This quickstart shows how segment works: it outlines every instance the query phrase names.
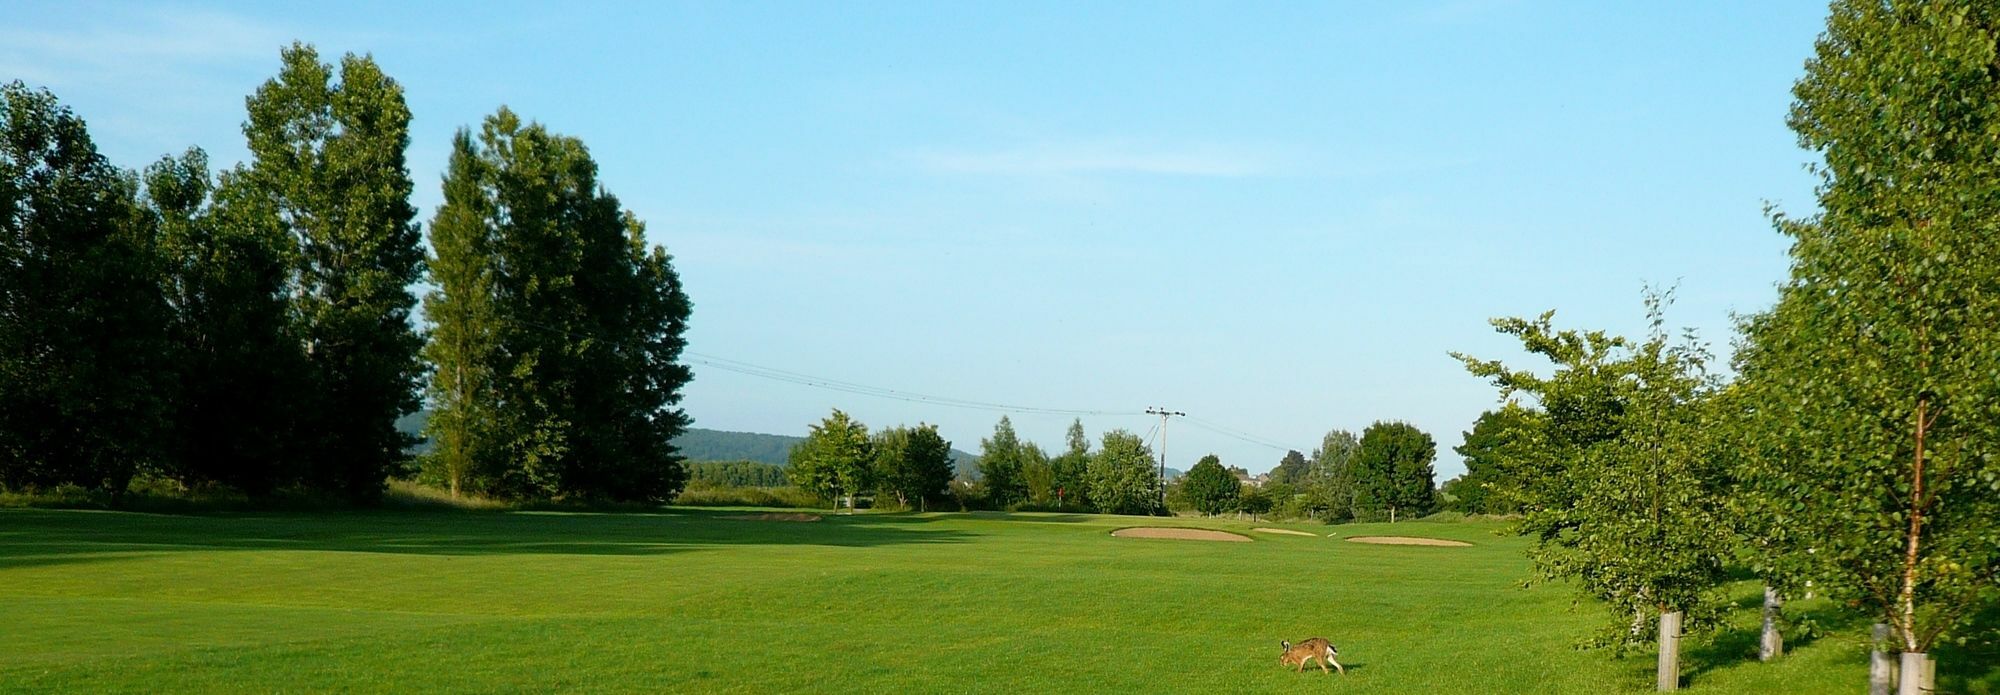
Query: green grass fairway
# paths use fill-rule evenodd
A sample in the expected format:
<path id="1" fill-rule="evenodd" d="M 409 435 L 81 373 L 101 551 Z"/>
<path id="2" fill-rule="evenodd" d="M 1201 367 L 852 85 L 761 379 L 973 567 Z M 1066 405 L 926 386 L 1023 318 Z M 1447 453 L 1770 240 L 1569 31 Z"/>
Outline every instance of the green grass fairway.
<path id="1" fill-rule="evenodd" d="M 730 511 L 676 509 L 654 514 L 394 512 L 172 516 L 133 513 L 0 509 L 0 690 L 32 692 L 320 691 L 1069 692 L 1597 693 L 1650 688 L 1652 657 L 1573 649 L 1601 618 L 1563 587 L 1519 588 L 1528 573 L 1521 539 L 1496 535 L 1493 523 L 1418 523 L 1289 527 L 1318 532 L 1310 537 L 1250 532 L 1260 524 L 1180 519 L 1161 523 L 1243 531 L 1252 543 L 1112 538 L 1109 530 L 1150 523 L 1143 518 L 1048 514 L 861 515 L 807 523 L 726 519 Z M 1865 686 L 1864 648 L 1848 625 L 1769 666 L 1753 660 L 1755 587 L 1745 583 L 1736 627 L 1715 641 L 1691 640 L 1685 662 L 1691 692 L 1858 692 Z M 1340 647 L 1347 675 L 1295 674 L 1278 666 L 1278 640 L 1328 636 Z M 1464 548 L 1363 545 L 1325 536 L 1413 535 L 1470 541 Z"/>

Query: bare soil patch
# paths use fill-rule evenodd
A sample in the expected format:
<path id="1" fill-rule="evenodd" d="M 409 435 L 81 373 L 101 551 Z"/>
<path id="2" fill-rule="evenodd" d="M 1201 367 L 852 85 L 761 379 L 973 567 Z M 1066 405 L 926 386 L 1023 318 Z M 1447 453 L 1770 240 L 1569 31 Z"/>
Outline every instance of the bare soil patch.
<path id="1" fill-rule="evenodd" d="M 1118 537 L 1237 542 L 1249 542 L 1251 538 L 1237 534 L 1220 531 L 1201 529 L 1169 527 L 1135 527 L 1115 530 L 1112 535 Z"/>
<path id="2" fill-rule="evenodd" d="M 1418 537 L 1392 536 L 1359 536 L 1345 539 L 1350 542 L 1392 545 L 1408 545 L 1454 547 L 1469 547 L 1474 544 L 1459 541 Z"/>
<path id="3" fill-rule="evenodd" d="M 758 514 L 731 515 L 722 518 L 740 520 L 773 521 L 800 522 L 814 522 L 822 519 L 819 515 L 800 513 L 764 513 Z"/>
<path id="4" fill-rule="evenodd" d="M 1286 529 L 1259 527 L 1253 529 L 1253 531 L 1265 533 L 1317 537 L 1315 533 Z"/>

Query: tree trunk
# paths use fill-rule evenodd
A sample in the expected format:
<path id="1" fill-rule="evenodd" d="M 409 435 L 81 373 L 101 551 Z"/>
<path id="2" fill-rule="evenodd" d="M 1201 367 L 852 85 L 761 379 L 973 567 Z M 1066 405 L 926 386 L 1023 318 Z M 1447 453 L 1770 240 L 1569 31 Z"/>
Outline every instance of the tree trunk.
<path id="1" fill-rule="evenodd" d="M 1768 662 L 1783 654 L 1783 640 L 1778 626 L 1782 604 L 1782 599 L 1774 588 L 1766 584 L 1764 595 L 1762 633 L 1760 641 L 1760 660 Z"/>
<path id="2" fill-rule="evenodd" d="M 1928 427 L 1935 418 L 1926 419 L 1928 399 L 1920 395 L 1916 404 L 1915 452 L 1913 461 L 1911 493 L 1908 515 L 1908 527 L 1901 588 L 1897 602 L 1897 608 L 1901 618 L 1899 626 L 1905 654 L 1918 653 L 1915 597 L 1921 533 L 1924 521 L 1925 469 L 1926 458 L 1925 437 Z M 1916 682 L 1906 675 L 1903 680 L 1907 691 Z"/>
<path id="3" fill-rule="evenodd" d="M 1659 649 L 1657 683 L 1658 690 L 1663 692 L 1679 690 L 1679 647 L 1682 613 L 1678 611 L 1662 612 L 1660 617 L 1658 645 Z"/>
<path id="4" fill-rule="evenodd" d="M 1870 665 L 1870 695 L 1890 695 L 1891 685 L 1895 678 L 1895 665 L 1886 649 L 1891 636 L 1890 626 L 1885 623 L 1877 623 L 1873 625 Z"/>
<path id="5" fill-rule="evenodd" d="M 1931 691 L 1925 687 L 1924 679 L 1926 656 L 1923 652 L 1902 652 L 1898 680 L 1899 684 L 1898 695 L 1922 695 Z"/>

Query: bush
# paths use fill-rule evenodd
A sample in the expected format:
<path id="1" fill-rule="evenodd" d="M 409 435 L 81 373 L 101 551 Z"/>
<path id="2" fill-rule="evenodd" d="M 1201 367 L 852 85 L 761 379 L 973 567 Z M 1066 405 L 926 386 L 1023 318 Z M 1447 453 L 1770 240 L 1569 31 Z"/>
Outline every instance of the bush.
<path id="1" fill-rule="evenodd" d="M 782 487 L 707 487 L 691 488 L 684 491 L 673 500 L 672 504 L 683 506 L 745 506 L 819 509 L 828 506 L 813 495 L 795 487 L 786 486 Z"/>
<path id="2" fill-rule="evenodd" d="M 436 487 L 411 480 L 391 479 L 382 498 L 382 506 L 394 508 L 421 509 L 505 510 L 515 508 L 513 504 L 504 501 L 473 495 L 462 495 L 454 498 L 447 489 Z"/>

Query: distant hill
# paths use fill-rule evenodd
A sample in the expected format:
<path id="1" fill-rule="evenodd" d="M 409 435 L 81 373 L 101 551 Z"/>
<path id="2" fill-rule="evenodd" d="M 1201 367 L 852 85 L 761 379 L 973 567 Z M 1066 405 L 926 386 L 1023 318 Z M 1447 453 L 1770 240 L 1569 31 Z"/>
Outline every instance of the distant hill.
<path id="1" fill-rule="evenodd" d="M 794 436 L 690 428 L 673 442 L 688 461 L 752 461 L 785 466 L 791 448 L 804 438 Z M 398 429 L 413 436 L 420 434 L 429 412 L 421 411 L 401 418 L 396 424 Z M 954 467 L 977 478 L 976 456 L 953 448 Z M 427 453 L 432 445 L 426 441 L 411 448 L 413 453 Z"/>
<path id="2" fill-rule="evenodd" d="M 695 428 L 690 428 L 673 442 L 682 455 L 691 461 L 729 461 L 746 460 L 779 465 L 787 464 L 790 449 L 804 439 L 799 437 L 759 433 L 724 431 Z"/>

